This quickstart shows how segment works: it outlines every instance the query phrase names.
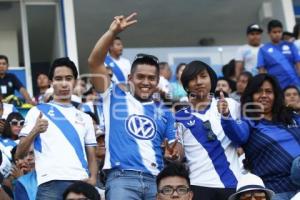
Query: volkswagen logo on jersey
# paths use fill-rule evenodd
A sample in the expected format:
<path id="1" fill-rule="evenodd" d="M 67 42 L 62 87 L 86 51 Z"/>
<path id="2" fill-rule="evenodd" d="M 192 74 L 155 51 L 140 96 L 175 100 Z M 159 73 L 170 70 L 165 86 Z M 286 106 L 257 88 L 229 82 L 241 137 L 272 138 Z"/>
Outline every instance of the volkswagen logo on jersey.
<path id="1" fill-rule="evenodd" d="M 156 126 L 153 120 L 146 116 L 142 115 L 131 115 L 127 118 L 126 123 L 126 128 L 129 134 L 134 137 L 138 139 L 146 140 L 150 140 L 155 136 L 156 132 Z"/>

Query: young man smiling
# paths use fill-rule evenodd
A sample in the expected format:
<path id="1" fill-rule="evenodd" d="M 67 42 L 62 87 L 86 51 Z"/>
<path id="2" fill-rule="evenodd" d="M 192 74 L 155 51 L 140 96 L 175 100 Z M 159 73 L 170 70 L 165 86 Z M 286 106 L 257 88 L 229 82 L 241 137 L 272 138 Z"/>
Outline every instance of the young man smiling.
<path id="1" fill-rule="evenodd" d="M 170 144 L 170 148 L 166 148 L 165 152 L 165 156 L 174 159 L 180 157 L 180 149 L 181 145 L 176 142 L 176 131 L 174 125 L 175 121 L 170 111 L 164 108 L 159 104 L 152 101 L 152 95 L 156 89 L 159 81 L 159 72 L 158 59 L 154 56 L 142 54 L 138 54 L 132 64 L 127 86 L 113 84 L 108 75 L 104 64 L 105 58 L 111 43 L 116 35 L 138 21 L 134 19 L 136 12 L 127 17 L 121 16 L 116 16 L 107 32 L 99 39 L 90 55 L 89 60 L 90 71 L 94 76 L 92 79 L 93 85 L 98 92 L 102 93 L 106 135 L 105 134 L 106 151 L 105 163 L 103 169 L 107 169 L 106 195 L 106 199 L 110 200 L 137 199 L 141 199 L 154 200 L 156 194 L 155 177 L 163 167 L 163 156 L 161 146 L 164 139 L 167 138 Z"/>
<path id="2" fill-rule="evenodd" d="M 71 96 L 78 73 L 74 63 L 68 58 L 59 58 L 54 61 L 50 70 L 49 75 L 54 91 L 53 101 L 46 104 L 41 104 L 31 109 L 28 113 L 25 120 L 25 125 L 20 134 L 21 139 L 16 154 L 16 158 L 20 157 L 29 150 L 30 145 L 34 142 L 34 152 L 36 160 L 36 168 L 38 187 L 36 200 L 60 200 L 65 189 L 76 180 L 84 180 L 89 183 L 95 185 L 97 174 L 97 167 L 95 150 L 96 142 L 94 129 L 91 117 L 81 111 L 77 110 L 71 103 Z"/>

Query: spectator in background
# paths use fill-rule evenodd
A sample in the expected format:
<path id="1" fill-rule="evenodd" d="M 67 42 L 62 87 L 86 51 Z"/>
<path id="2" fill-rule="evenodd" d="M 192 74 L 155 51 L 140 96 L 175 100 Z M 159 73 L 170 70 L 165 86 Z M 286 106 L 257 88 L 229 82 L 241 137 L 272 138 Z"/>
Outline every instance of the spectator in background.
<path id="1" fill-rule="evenodd" d="M 129 60 L 125 58 L 122 56 L 123 50 L 123 44 L 121 38 L 117 36 L 115 36 L 109 48 L 109 55 L 106 56 L 105 61 L 105 65 L 111 67 L 113 74 L 112 80 L 116 83 L 127 83 L 127 79 L 130 72 L 131 65 Z"/>
<path id="2" fill-rule="evenodd" d="M 258 24 L 252 24 L 247 27 L 246 33 L 247 35 L 247 44 L 244 45 L 239 48 L 236 55 L 235 60 L 235 75 L 237 79 L 243 71 L 248 71 L 254 75 L 258 73 L 257 67 L 256 69 L 257 63 L 257 57 L 259 49 L 262 45 L 261 42 L 261 38 L 263 30 Z"/>
<path id="3" fill-rule="evenodd" d="M 224 78 L 226 78 L 229 83 L 230 87 L 233 90 L 231 91 L 235 91 L 236 89 L 236 84 L 235 67 L 235 60 L 233 59 L 231 60 L 230 60 L 228 64 L 227 64 L 222 67 L 222 71 Z"/>
<path id="4" fill-rule="evenodd" d="M 7 72 L 9 64 L 8 58 L 4 55 L 0 55 L 0 88 L 3 98 L 5 98 L 11 95 L 15 95 L 14 94 L 15 91 L 19 91 L 22 95 L 26 102 L 30 104 L 35 105 L 30 96 L 25 88 L 15 75 Z"/>
<path id="5" fill-rule="evenodd" d="M 177 163 L 172 163 L 168 165 L 158 174 L 156 180 L 157 189 L 157 193 L 156 200 L 179 199 L 182 200 L 192 200 L 193 196 L 193 193 L 191 189 L 190 181 L 189 176 L 189 172 L 185 165 Z"/>
<path id="6" fill-rule="evenodd" d="M 292 109 L 297 113 L 299 114 L 300 110 L 300 93 L 299 89 L 295 86 L 288 86 L 283 90 L 285 105 L 288 107 Z"/>
<path id="7" fill-rule="evenodd" d="M 69 186 L 64 192 L 62 196 L 62 199 L 65 200 L 101 200 L 101 197 L 95 188 L 91 185 L 85 182 L 81 181 L 77 181 Z"/>
<path id="8" fill-rule="evenodd" d="M 171 77 L 172 73 L 172 72 L 168 63 L 166 62 L 160 62 L 159 65 L 160 74 L 158 87 L 160 91 L 162 97 L 164 97 L 164 99 L 170 99 L 170 95 L 169 97 L 170 91 L 170 85 L 169 81 Z"/>
<path id="9" fill-rule="evenodd" d="M 293 33 L 286 31 L 285 30 L 282 34 L 282 40 L 284 41 L 291 42 L 291 43 L 295 41 L 295 38 Z"/>
<path id="10" fill-rule="evenodd" d="M 294 44 L 297 48 L 300 53 L 300 24 L 297 23 L 297 25 L 296 23 L 293 29 L 293 34 L 295 38 Z"/>
<path id="11" fill-rule="evenodd" d="M 176 101 L 184 100 L 185 97 L 187 102 L 187 94 L 182 85 L 181 81 L 181 77 L 182 73 L 186 66 L 186 64 L 184 63 L 180 63 L 176 68 L 176 82 L 171 83 L 171 87 L 170 85 L 171 91 L 171 96 L 173 100 L 173 101 L 178 102 Z"/>
<path id="12" fill-rule="evenodd" d="M 19 113 L 15 112 L 13 112 L 9 114 L 5 122 L 4 129 L 2 134 L 0 137 L 0 143 L 1 143 L 6 147 L 7 151 L 9 151 L 10 152 L 12 148 L 16 146 L 19 142 L 19 136 L 20 132 L 24 125 L 24 120 L 23 116 Z M 12 158 L 10 154 L 8 158 L 11 160 Z"/>
<path id="13" fill-rule="evenodd" d="M 297 49 L 293 43 L 287 42 L 281 40 L 283 27 L 281 22 L 277 20 L 271 20 L 268 24 L 268 32 L 271 42 L 264 44 L 260 49 L 258 55 L 258 61 L 257 66 L 260 73 L 269 73 L 277 78 L 282 89 L 290 85 L 295 85 L 300 86 L 300 57 Z"/>
<path id="14" fill-rule="evenodd" d="M 223 94 L 228 97 L 232 90 L 229 84 L 229 82 L 226 78 L 222 77 L 221 77 L 219 78 L 218 78 L 216 87 L 215 91 L 217 92 L 224 91 L 222 92 L 226 94 Z"/>
<path id="15" fill-rule="evenodd" d="M 92 87 L 84 93 L 83 92 L 82 100 L 83 105 L 84 103 L 93 102 L 97 100 L 97 94 L 94 88 L 95 87 Z"/>
<path id="16" fill-rule="evenodd" d="M 282 92 L 276 78 L 268 74 L 260 74 L 255 76 L 247 86 L 241 99 L 242 120 L 232 120 L 231 114 L 228 110 L 226 100 L 221 103 L 227 111 L 227 118 L 222 119 L 222 127 L 227 136 L 237 145 L 242 146 L 245 152 L 245 155 L 250 167 L 252 173 L 262 178 L 267 188 L 273 190 L 276 194 L 272 200 L 288 200 L 297 193 L 299 186 L 295 185 L 292 181 L 290 172 L 292 167 L 293 160 L 300 156 L 300 116 L 296 115 L 285 107 Z"/>
<path id="17" fill-rule="evenodd" d="M 81 103 L 81 99 L 83 94 L 85 93 L 87 89 L 86 87 L 86 83 L 84 79 L 77 79 L 75 85 L 73 93 L 73 100 L 77 99 L 76 100 L 76 102 Z"/>
<path id="18" fill-rule="evenodd" d="M 230 200 L 253 200 L 251 199 L 258 200 L 271 200 L 274 194 L 275 193 L 271 190 L 266 188 L 261 178 L 253 174 L 249 173 L 247 174 L 242 176 L 238 181 L 236 192 L 227 199 Z"/>
<path id="19" fill-rule="evenodd" d="M 50 87 L 50 83 L 49 79 L 47 75 L 43 73 L 40 73 L 37 77 L 37 83 L 38 93 L 35 97 L 35 102 L 38 103 L 46 103 L 44 99 L 44 97 L 46 90 Z"/>
<path id="20" fill-rule="evenodd" d="M 251 80 L 253 76 L 252 75 L 250 72 L 245 71 L 241 73 L 238 77 L 236 85 L 236 91 L 235 91 L 229 95 L 232 98 L 239 102 L 240 102 L 240 99 L 247 85 Z"/>
<path id="21" fill-rule="evenodd" d="M 33 145 L 31 145 L 29 153 L 23 158 L 13 159 L 14 164 L 12 174 L 14 179 L 13 184 L 13 191 L 14 199 L 19 200 L 35 200 L 36 198 L 37 188 L 37 184 L 36 173 L 34 163 L 35 163 L 34 158 Z M 13 151 L 15 152 L 17 147 L 14 147 Z M 13 158 L 15 158 L 14 155 Z"/>

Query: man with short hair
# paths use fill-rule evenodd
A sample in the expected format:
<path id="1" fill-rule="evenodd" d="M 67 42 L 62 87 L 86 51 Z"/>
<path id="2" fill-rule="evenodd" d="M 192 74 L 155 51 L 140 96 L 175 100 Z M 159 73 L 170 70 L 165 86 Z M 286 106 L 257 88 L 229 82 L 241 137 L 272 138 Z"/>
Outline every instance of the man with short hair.
<path id="1" fill-rule="evenodd" d="M 9 62 L 7 56 L 3 55 L 0 55 L 0 89 L 3 96 L 3 98 L 4 98 L 10 95 L 13 95 L 15 90 L 19 91 L 22 95 L 27 103 L 34 105 L 36 105 L 35 104 L 30 97 L 30 96 L 25 88 L 15 75 L 7 72 L 9 64 Z"/>
<path id="2" fill-rule="evenodd" d="M 252 24 L 247 27 L 246 33 L 247 35 L 247 41 L 248 43 L 240 47 L 237 52 L 235 59 L 235 69 L 236 79 L 244 70 L 248 71 L 254 75 L 256 75 L 258 72 L 256 68 L 257 64 L 257 56 L 259 49 L 262 45 L 261 44 L 261 38 L 263 30 L 258 24 Z"/>
<path id="3" fill-rule="evenodd" d="M 94 128 L 91 117 L 74 107 L 71 103 L 71 97 L 78 73 L 75 65 L 68 57 L 56 59 L 53 63 L 49 73 L 49 78 L 53 87 L 53 100 L 49 103 L 39 105 L 30 109 L 26 116 L 25 125 L 20 134 L 21 139 L 16 154 L 16 159 L 27 153 L 31 144 L 34 143 L 34 152 L 36 160 L 36 168 L 38 187 L 36 200 L 61 200 L 63 191 L 76 180 L 84 180 L 89 183 L 95 185 L 97 174 L 97 165 L 95 151 L 96 141 Z"/>
<path id="4" fill-rule="evenodd" d="M 280 40 L 282 37 L 283 27 L 282 23 L 278 20 L 271 20 L 268 24 L 268 32 L 271 42 L 264 44 L 260 49 L 258 55 L 258 60 L 257 67 L 260 73 L 267 73 L 272 75 L 276 77 L 282 89 L 289 85 L 293 85 L 300 86 L 300 57 L 296 46 L 292 43 Z"/>
<path id="5" fill-rule="evenodd" d="M 176 199 L 185 200 L 192 200 L 193 196 L 193 192 L 191 191 L 190 184 L 189 173 L 187 169 L 183 164 L 176 163 L 172 163 L 168 165 L 158 174 L 156 181 L 157 188 L 158 192 L 156 198 L 158 200 Z"/>
<path id="6" fill-rule="evenodd" d="M 105 65 L 111 67 L 114 76 L 112 78 L 113 81 L 117 83 L 126 83 L 127 81 L 128 75 L 130 72 L 131 65 L 129 60 L 125 58 L 122 56 L 123 50 L 123 44 L 121 38 L 117 36 L 115 36 L 109 48 L 109 55 L 106 56 L 105 61 Z"/>
<path id="7" fill-rule="evenodd" d="M 64 191 L 63 196 L 63 200 L 101 200 L 101 197 L 96 188 L 89 184 L 81 181 L 77 181 L 71 185 Z"/>
<path id="8" fill-rule="evenodd" d="M 161 145 L 164 139 L 168 139 L 170 147 L 165 150 L 165 156 L 171 159 L 179 158 L 181 153 L 180 145 L 176 141 L 176 136 L 175 121 L 170 111 L 157 102 L 153 101 L 152 96 L 156 89 L 159 79 L 159 72 L 158 59 L 152 55 L 138 54 L 133 62 L 127 85 L 112 83 L 104 64 L 105 57 L 112 41 L 116 35 L 138 21 L 134 19 L 136 12 L 127 17 L 121 16 L 116 16 L 108 29 L 97 42 L 89 57 L 90 72 L 96 76 L 91 79 L 96 90 L 101 93 L 103 100 L 103 108 L 105 127 L 105 143 L 106 148 L 104 169 L 107 170 L 106 193 L 106 199 L 111 200 L 136 199 L 141 199 L 154 200 L 156 193 L 155 180 L 157 175 L 163 167 L 163 156 Z"/>
<path id="9" fill-rule="evenodd" d="M 45 101 L 44 97 L 45 93 L 50 86 L 50 84 L 49 79 L 47 75 L 43 73 L 40 73 L 37 77 L 37 84 L 38 92 L 36 96 L 35 97 L 35 101 L 38 103 L 45 103 Z"/>

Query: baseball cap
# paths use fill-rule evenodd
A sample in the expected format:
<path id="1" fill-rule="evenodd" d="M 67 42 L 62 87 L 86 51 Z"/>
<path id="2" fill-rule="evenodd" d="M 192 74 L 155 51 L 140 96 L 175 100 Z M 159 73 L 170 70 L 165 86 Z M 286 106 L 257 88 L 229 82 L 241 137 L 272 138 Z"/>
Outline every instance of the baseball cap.
<path id="1" fill-rule="evenodd" d="M 257 24 L 252 24 L 248 26 L 247 29 L 247 34 L 250 34 L 248 33 L 256 31 L 262 33 L 263 31 L 263 29 Z"/>

